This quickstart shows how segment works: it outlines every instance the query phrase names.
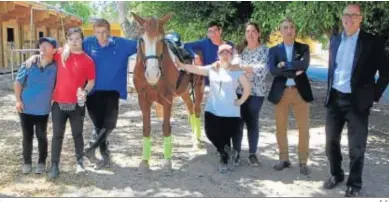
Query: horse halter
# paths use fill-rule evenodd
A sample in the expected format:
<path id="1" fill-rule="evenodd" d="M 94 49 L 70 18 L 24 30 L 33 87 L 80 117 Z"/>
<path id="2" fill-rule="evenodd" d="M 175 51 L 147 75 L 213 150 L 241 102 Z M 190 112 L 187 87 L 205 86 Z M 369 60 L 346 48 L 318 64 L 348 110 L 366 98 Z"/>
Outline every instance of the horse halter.
<path id="1" fill-rule="evenodd" d="M 141 49 L 141 43 L 144 43 L 144 39 L 142 38 L 141 37 L 138 41 L 138 45 L 140 52 L 143 63 L 144 68 L 146 71 L 146 63 L 148 59 L 157 59 L 159 64 L 159 69 L 161 73 L 161 76 L 163 76 L 162 66 L 163 58 L 163 51 L 159 56 L 157 55 L 148 55 L 146 56 Z M 161 40 L 164 47 L 165 45 L 165 43 L 163 39 Z"/>

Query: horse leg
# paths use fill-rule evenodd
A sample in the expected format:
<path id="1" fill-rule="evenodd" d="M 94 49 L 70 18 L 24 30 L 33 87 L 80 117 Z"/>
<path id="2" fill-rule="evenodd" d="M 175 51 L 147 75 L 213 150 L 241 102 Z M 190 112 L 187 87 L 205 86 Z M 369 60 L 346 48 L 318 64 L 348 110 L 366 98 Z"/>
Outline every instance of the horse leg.
<path id="1" fill-rule="evenodd" d="M 138 97 L 139 101 L 139 105 L 141 109 L 143 117 L 143 149 L 142 160 L 139 167 L 142 170 L 149 170 L 149 162 L 151 155 L 151 144 L 152 146 L 150 134 L 151 130 L 151 125 L 150 127 L 151 121 L 150 117 L 151 115 L 151 110 L 152 102 L 144 98 L 144 96 L 140 95 Z"/>
<path id="2" fill-rule="evenodd" d="M 196 139 L 196 143 L 198 148 L 202 147 L 201 136 L 201 121 L 200 117 L 201 113 L 201 105 L 204 95 L 203 88 L 204 90 L 203 83 L 203 77 L 199 76 L 198 75 L 197 81 L 195 87 L 195 102 L 194 109 L 195 113 L 194 122 L 194 132 Z"/>
<path id="3" fill-rule="evenodd" d="M 190 125 L 191 125 L 192 133 L 195 134 L 194 129 L 195 120 L 194 105 L 192 101 L 190 96 L 190 92 L 189 91 L 185 91 L 181 96 L 182 99 L 185 103 L 187 107 L 188 111 L 188 117 Z"/>
<path id="4" fill-rule="evenodd" d="M 172 171 L 172 164 L 171 160 L 172 156 L 172 141 L 171 130 L 171 126 L 170 122 L 172 105 L 168 103 L 165 103 L 163 106 L 164 109 L 163 110 L 164 115 L 163 122 L 163 126 L 164 142 L 163 144 L 164 154 L 163 169 L 166 171 Z"/>

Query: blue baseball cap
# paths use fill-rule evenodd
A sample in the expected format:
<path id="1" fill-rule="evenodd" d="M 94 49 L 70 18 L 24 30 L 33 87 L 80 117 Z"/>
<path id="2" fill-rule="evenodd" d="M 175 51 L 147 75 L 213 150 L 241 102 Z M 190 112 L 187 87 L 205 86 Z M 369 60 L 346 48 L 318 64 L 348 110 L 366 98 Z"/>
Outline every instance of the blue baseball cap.
<path id="1" fill-rule="evenodd" d="M 57 42 L 54 38 L 50 37 L 41 37 L 38 42 L 38 45 L 40 45 L 44 42 L 46 42 L 50 43 L 53 47 L 53 48 L 57 48 Z"/>

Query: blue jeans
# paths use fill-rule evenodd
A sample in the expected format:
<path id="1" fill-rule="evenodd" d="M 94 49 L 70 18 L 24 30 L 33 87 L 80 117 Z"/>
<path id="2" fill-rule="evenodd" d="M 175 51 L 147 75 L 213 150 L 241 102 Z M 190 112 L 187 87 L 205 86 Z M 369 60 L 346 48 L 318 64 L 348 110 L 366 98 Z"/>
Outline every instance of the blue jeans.
<path id="1" fill-rule="evenodd" d="M 233 149 L 241 153 L 241 146 L 243 135 L 244 124 L 246 124 L 248 133 L 249 153 L 252 154 L 256 153 L 257 151 L 259 135 L 259 114 L 264 101 L 264 97 L 256 96 L 249 96 L 245 103 L 241 107 L 241 116 L 240 129 L 238 133 L 232 137 Z M 239 94 L 238 97 L 242 97 Z"/>

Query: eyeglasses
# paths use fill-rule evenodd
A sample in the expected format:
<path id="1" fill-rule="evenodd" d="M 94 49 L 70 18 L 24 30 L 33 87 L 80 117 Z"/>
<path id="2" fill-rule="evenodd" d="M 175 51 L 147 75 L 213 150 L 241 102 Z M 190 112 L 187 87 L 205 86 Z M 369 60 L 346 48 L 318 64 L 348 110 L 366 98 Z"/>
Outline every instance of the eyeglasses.
<path id="1" fill-rule="evenodd" d="M 353 14 L 345 13 L 341 16 L 344 18 L 356 19 L 357 17 L 361 16 L 361 14 L 351 13 Z"/>
<path id="2" fill-rule="evenodd" d="M 217 29 L 215 30 L 208 30 L 207 33 L 209 34 L 213 34 L 219 31 L 221 31 Z"/>

